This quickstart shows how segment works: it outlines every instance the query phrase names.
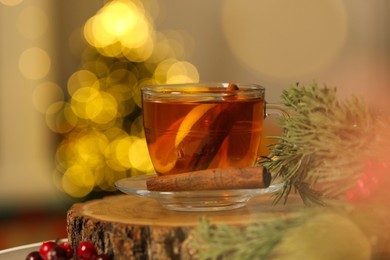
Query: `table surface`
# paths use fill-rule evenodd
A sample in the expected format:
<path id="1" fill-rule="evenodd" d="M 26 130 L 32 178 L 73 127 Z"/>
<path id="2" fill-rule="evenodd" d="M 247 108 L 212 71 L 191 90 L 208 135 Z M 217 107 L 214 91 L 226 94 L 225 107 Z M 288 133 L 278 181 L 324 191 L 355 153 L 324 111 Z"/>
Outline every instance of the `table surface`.
<path id="1" fill-rule="evenodd" d="M 256 197 L 251 199 L 246 206 L 236 209 L 223 211 L 201 212 L 184 212 L 168 210 L 162 207 L 156 200 L 152 199 L 141 198 L 137 196 L 125 195 L 115 195 L 101 199 L 73 205 L 73 210 L 84 217 L 89 217 L 96 220 L 134 225 L 185 226 L 194 226 L 198 224 L 201 216 L 207 217 L 211 222 L 216 223 L 232 224 L 249 223 L 255 221 L 269 221 L 275 219 L 275 217 L 286 217 L 298 212 L 303 205 L 302 201 L 298 195 L 291 195 L 286 206 L 282 203 L 275 205 L 272 204 L 274 197 L 269 195 Z"/>

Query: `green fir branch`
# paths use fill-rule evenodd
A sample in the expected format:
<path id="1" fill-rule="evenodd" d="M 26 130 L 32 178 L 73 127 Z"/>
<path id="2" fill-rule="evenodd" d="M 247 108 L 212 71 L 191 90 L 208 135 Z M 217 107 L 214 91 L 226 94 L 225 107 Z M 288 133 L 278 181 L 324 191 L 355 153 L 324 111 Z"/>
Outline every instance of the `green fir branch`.
<path id="1" fill-rule="evenodd" d="M 274 173 L 276 178 L 282 178 L 285 184 L 276 197 L 275 203 L 282 200 L 286 203 L 291 192 L 297 191 L 306 205 L 332 205 L 332 207 L 307 207 L 296 211 L 294 215 L 286 218 L 276 218 L 268 222 L 254 223 L 244 227 L 210 224 L 204 217 L 193 231 L 188 246 L 195 251 L 196 258 L 201 260 L 232 259 L 272 259 L 276 256 L 282 259 L 302 259 L 302 255 L 310 259 L 310 253 L 299 254 L 306 248 L 313 254 L 317 253 L 317 249 L 311 250 L 304 245 L 315 245 L 326 248 L 328 254 L 335 256 L 340 252 L 349 259 L 361 254 L 370 254 L 375 259 L 381 259 L 383 253 L 385 259 L 390 237 L 390 225 L 387 221 L 390 217 L 390 211 L 387 205 L 390 198 L 390 158 L 390 116 L 373 114 L 356 96 L 341 102 L 336 99 L 336 90 L 326 87 L 320 88 L 315 82 L 307 87 L 298 84 L 283 92 L 283 102 L 291 111 L 289 117 L 281 119 L 280 125 L 286 130 L 281 136 L 277 136 L 277 142 L 271 145 L 271 156 L 259 162 Z M 372 173 L 377 181 L 370 194 L 353 203 L 337 203 L 349 189 L 354 188 L 357 180 L 362 175 L 366 162 L 373 163 L 377 166 Z M 291 258 L 294 252 L 301 257 Z M 347 243 L 340 243 L 339 236 Z M 344 250 L 349 248 L 358 248 L 355 250 Z M 352 233 L 349 237 L 343 235 Z M 320 254 L 325 251 L 319 250 Z M 314 239 L 315 243 L 310 243 Z"/>
<path id="2" fill-rule="evenodd" d="M 372 140 L 372 132 L 374 119 L 362 100 L 354 97 L 341 102 L 336 98 L 336 88 L 320 87 L 315 82 L 307 87 L 298 84 L 282 92 L 282 102 L 290 111 L 290 116 L 282 119 L 279 124 L 286 130 L 270 148 L 272 156 L 259 163 L 275 173 L 275 177 L 282 177 L 284 185 L 281 191 L 277 193 L 275 203 L 283 199 L 285 204 L 290 193 L 294 190 L 298 192 L 306 204 L 324 205 L 330 201 L 343 195 L 350 186 L 358 177 L 363 167 L 366 154 L 366 148 Z"/>

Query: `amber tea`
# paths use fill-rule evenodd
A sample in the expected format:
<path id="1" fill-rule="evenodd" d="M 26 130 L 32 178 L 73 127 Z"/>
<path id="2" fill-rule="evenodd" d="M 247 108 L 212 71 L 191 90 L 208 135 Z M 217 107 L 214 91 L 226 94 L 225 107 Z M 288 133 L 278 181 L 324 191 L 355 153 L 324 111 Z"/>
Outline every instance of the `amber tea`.
<path id="1" fill-rule="evenodd" d="M 145 133 L 150 155 L 157 174 L 162 175 L 172 174 L 211 168 L 234 167 L 245 167 L 254 165 L 258 155 L 264 116 L 264 89 L 259 86 L 239 86 L 233 89 L 226 84 L 218 84 L 218 86 L 188 84 L 173 86 L 159 86 L 143 89 L 143 112 Z"/>

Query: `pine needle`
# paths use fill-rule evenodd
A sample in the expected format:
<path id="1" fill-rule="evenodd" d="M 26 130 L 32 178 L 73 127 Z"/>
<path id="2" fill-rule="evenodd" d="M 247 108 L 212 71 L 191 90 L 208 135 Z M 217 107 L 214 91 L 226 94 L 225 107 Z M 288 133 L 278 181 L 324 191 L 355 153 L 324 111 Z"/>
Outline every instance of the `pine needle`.
<path id="1" fill-rule="evenodd" d="M 305 207 L 298 215 L 285 219 L 276 219 L 266 223 L 254 223 L 242 228 L 226 225 L 212 225 L 204 218 L 193 232 L 190 246 L 197 251 L 197 258 L 201 260 L 232 259 L 268 259 L 276 245 L 280 243 L 289 230 L 304 225 L 317 215 L 322 215 L 327 209 L 351 220 L 361 229 L 372 242 L 372 249 L 379 257 L 381 252 L 387 252 L 390 231 L 388 202 L 390 198 L 390 158 L 390 117 L 386 115 L 377 115 L 370 112 L 362 100 L 352 97 L 341 102 L 336 99 L 336 88 L 320 87 L 315 83 L 307 87 L 298 84 L 284 91 L 282 97 L 284 105 L 291 109 L 290 117 L 281 119 L 280 124 L 286 131 L 280 136 L 272 136 L 278 140 L 270 146 L 271 156 L 264 159 L 259 163 L 275 174 L 275 178 L 283 178 L 284 186 L 276 196 L 275 203 L 282 201 L 286 203 L 291 192 L 297 191 L 306 205 L 332 205 L 332 207 Z M 361 176 L 367 162 L 379 163 L 379 167 L 373 173 L 378 175 L 377 184 L 382 186 L 368 197 L 354 204 L 346 203 L 342 200 L 348 190 L 355 186 L 356 182 Z"/>
<path id="2" fill-rule="evenodd" d="M 338 101 L 336 97 L 336 88 L 320 87 L 314 82 L 308 87 L 297 85 L 289 88 L 282 93 L 282 102 L 291 112 L 289 117 L 281 119 L 280 124 L 286 130 L 270 148 L 272 156 L 263 160 L 259 163 L 284 180 L 283 189 L 276 195 L 275 204 L 282 199 L 286 202 L 291 191 L 296 190 L 307 205 L 316 204 L 322 205 L 327 203 L 328 199 L 333 199 L 346 192 L 349 183 L 354 182 L 363 168 L 366 148 L 372 140 L 373 117 L 368 110 L 363 101 L 353 96 L 343 102 Z"/>

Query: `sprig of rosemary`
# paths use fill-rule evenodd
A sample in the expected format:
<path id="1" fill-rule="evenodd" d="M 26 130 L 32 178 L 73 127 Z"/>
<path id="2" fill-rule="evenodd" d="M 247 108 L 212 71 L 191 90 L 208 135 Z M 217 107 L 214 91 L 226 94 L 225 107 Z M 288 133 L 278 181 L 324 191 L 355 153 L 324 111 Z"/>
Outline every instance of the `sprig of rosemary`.
<path id="1" fill-rule="evenodd" d="M 296 190 L 302 198 L 305 204 L 326 204 L 335 198 L 340 198 L 355 182 L 363 168 L 366 155 L 366 148 L 372 140 L 372 132 L 374 119 L 363 101 L 355 97 L 340 102 L 336 97 L 336 88 L 320 87 L 315 82 L 307 87 L 298 84 L 285 90 L 282 94 L 282 102 L 290 111 L 290 117 L 282 118 L 280 122 L 285 131 L 281 136 L 277 137 L 278 141 L 270 146 L 272 156 L 259 163 L 283 179 L 284 185 L 281 191 L 277 193 L 275 203 L 282 199 L 286 202 L 291 191 Z"/>

